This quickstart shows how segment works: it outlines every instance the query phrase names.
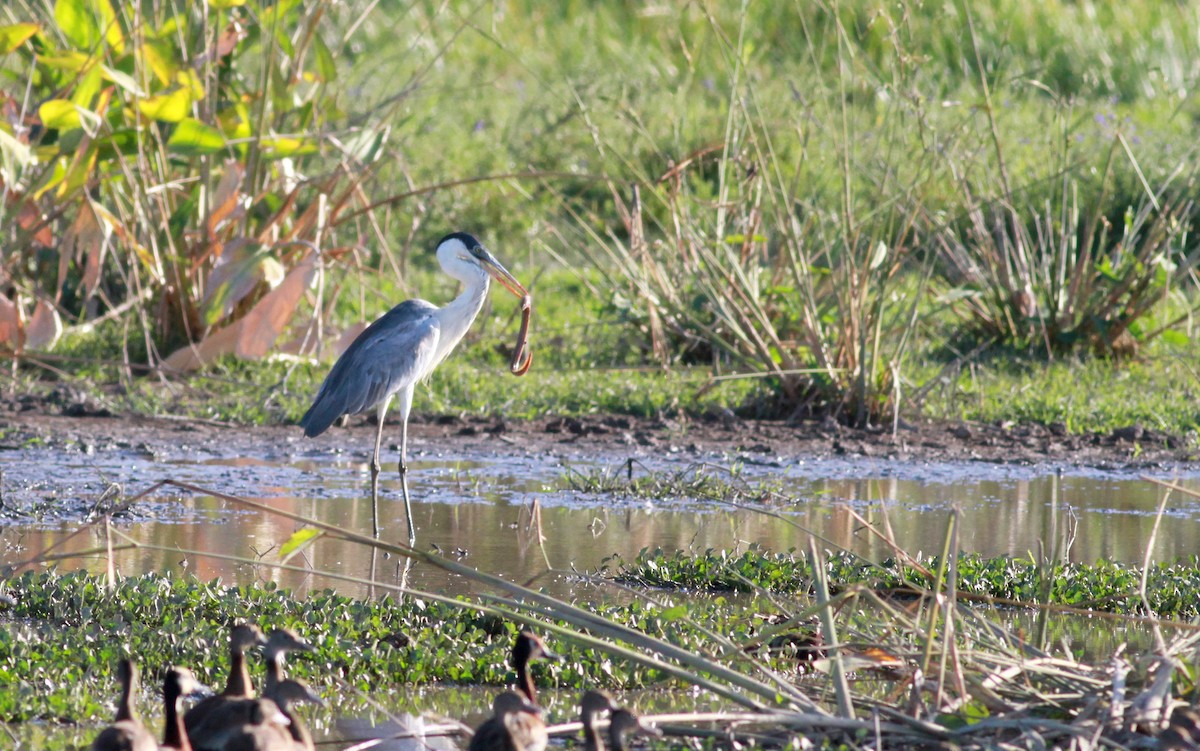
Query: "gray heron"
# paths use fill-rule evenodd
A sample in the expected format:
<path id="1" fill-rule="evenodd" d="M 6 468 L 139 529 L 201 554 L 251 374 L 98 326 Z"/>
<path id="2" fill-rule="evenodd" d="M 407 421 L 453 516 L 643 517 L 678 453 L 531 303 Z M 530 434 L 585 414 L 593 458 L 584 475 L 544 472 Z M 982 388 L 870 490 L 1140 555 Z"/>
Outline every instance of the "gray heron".
<path id="1" fill-rule="evenodd" d="M 378 498 L 379 455 L 385 416 L 393 397 L 398 396 L 401 430 L 399 472 L 411 546 L 416 540 L 407 479 L 407 424 L 417 382 L 427 377 L 461 340 L 483 306 L 491 276 L 524 301 L 529 300 L 527 291 L 475 237 L 462 231 L 442 237 L 435 252 L 443 272 L 463 283 L 463 291 L 450 303 L 440 308 L 420 298 L 400 303 L 364 330 L 341 356 L 326 377 L 311 407 L 299 422 L 308 438 L 318 436 L 341 417 L 375 410 L 378 424 L 370 470 L 374 534 L 379 537 Z M 528 323 L 528 303 L 517 349 L 520 358 Z M 523 373 L 514 360 L 513 373 Z"/>

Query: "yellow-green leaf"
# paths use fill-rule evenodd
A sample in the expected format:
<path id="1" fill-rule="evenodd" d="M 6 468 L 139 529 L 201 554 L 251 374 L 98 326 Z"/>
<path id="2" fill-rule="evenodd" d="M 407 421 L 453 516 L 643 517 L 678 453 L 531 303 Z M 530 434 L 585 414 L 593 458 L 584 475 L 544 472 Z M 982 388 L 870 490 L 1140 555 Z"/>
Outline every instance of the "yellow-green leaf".
<path id="1" fill-rule="evenodd" d="M 39 116 L 46 127 L 51 129 L 66 130 L 79 127 L 81 120 L 78 106 L 68 100 L 60 99 L 50 99 L 41 104 L 38 110 Z"/>
<path id="2" fill-rule="evenodd" d="M 79 72 L 93 60 L 87 54 L 80 52 L 67 51 L 56 55 L 40 56 L 37 63 L 55 69 Z"/>
<path id="3" fill-rule="evenodd" d="M 282 137 L 269 137 L 261 139 L 261 145 L 267 158 L 284 158 L 292 156 L 312 154 L 317 152 L 316 144 L 302 139 Z"/>
<path id="4" fill-rule="evenodd" d="M 110 0 L 57 0 L 54 11 L 55 19 L 61 29 L 68 39 L 77 49 L 92 52 L 103 38 L 118 55 L 124 51 L 124 37 Z"/>
<path id="5" fill-rule="evenodd" d="M 293 534 L 281 547 L 280 553 L 281 561 L 285 563 L 298 552 L 309 545 L 317 539 L 324 535 L 324 531 L 314 528 L 302 528 Z"/>
<path id="6" fill-rule="evenodd" d="M 247 0 L 208 0 L 208 3 L 211 8 L 218 9 L 228 9 L 234 7 L 243 6 Z"/>
<path id="7" fill-rule="evenodd" d="M 89 0 L 58 0 L 55 4 L 54 13 L 55 19 L 64 34 L 75 48 L 85 50 L 90 50 L 97 45 L 101 38 L 101 30 Z"/>
<path id="8" fill-rule="evenodd" d="M 7 54 L 16 49 L 38 32 L 39 26 L 33 23 L 21 23 L 12 25 L 0 26 L 0 55 Z"/>
<path id="9" fill-rule="evenodd" d="M 80 76 L 70 97 L 73 103 L 85 109 L 91 108 L 94 104 L 96 97 L 99 93 L 103 84 L 102 71 L 101 66 L 91 66 Z"/>
<path id="10" fill-rule="evenodd" d="M 168 148 L 173 152 L 188 155 L 197 155 L 213 153 L 224 149 L 226 145 L 224 137 L 220 131 L 193 118 L 185 118 L 179 122 L 174 131 L 168 140 Z"/>
<path id="11" fill-rule="evenodd" d="M 170 45 L 155 41 L 147 41 L 141 48 L 140 53 L 145 63 L 150 69 L 160 84 L 166 86 L 173 80 L 178 69 L 178 65 Z"/>
<path id="12" fill-rule="evenodd" d="M 168 122 L 180 122 L 188 116 L 192 101 L 191 90 L 186 87 L 182 87 L 172 92 L 155 96 L 138 102 L 138 107 L 142 114 L 153 119 Z"/>

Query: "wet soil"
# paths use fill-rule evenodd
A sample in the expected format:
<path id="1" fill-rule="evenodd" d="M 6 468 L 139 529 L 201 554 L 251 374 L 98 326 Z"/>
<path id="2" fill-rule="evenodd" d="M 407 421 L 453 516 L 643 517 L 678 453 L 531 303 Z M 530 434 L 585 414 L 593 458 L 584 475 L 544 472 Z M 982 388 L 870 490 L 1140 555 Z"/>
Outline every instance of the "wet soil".
<path id="1" fill-rule="evenodd" d="M 795 423 L 738 419 L 731 414 L 717 414 L 702 418 L 642 419 L 627 416 L 547 417 L 529 421 L 414 415 L 410 423 L 410 447 L 452 453 L 459 451 L 500 454 L 513 449 L 569 457 L 634 457 L 667 454 L 721 455 L 747 463 L 768 463 L 781 458 L 810 457 L 815 459 L 867 457 L 914 462 L 975 462 L 1132 470 L 1194 465 L 1200 461 L 1200 448 L 1186 439 L 1134 425 L 1103 434 L 1068 434 L 1062 425 L 906 422 L 895 431 L 847 428 L 832 421 Z M 260 454 L 274 446 L 292 446 L 304 438 L 295 425 L 251 426 L 185 418 L 115 416 L 82 404 L 55 405 L 16 401 L 0 404 L 0 466 L 4 451 L 38 445 L 82 450 L 135 449 L 150 454 L 186 452 L 189 446 L 225 454 Z M 339 443 L 350 451 L 369 450 L 376 428 L 368 418 L 352 418 Z M 400 429 L 389 420 L 384 443 L 394 450 Z"/>

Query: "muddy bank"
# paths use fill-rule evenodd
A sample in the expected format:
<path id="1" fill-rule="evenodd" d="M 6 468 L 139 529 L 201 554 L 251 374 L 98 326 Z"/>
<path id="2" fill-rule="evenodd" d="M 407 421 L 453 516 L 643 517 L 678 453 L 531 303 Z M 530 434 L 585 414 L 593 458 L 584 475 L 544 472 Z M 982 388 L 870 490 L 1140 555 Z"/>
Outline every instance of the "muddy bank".
<path id="1" fill-rule="evenodd" d="M 1105 434 L 1069 434 L 1059 425 L 906 422 L 896 431 L 857 430 L 833 423 L 749 421 L 722 414 L 706 418 L 642 419 L 624 416 L 550 417 L 527 421 L 415 415 L 410 424 L 410 445 L 414 451 L 503 454 L 511 452 L 552 454 L 568 459 L 582 457 L 628 457 L 692 454 L 755 463 L 802 457 L 818 459 L 866 457 L 915 462 L 977 462 L 1113 469 L 1160 469 L 1200 462 L 1200 448 L 1181 438 L 1134 425 Z M 47 415 L 45 403 L 30 406 L 12 402 L 0 411 L 0 462 L 5 450 L 41 446 L 82 450 L 134 449 L 152 456 L 186 453 L 193 448 L 221 455 L 251 454 L 256 456 L 310 450 L 328 451 L 332 445 L 354 453 L 369 452 L 375 427 L 367 418 L 352 418 L 347 429 L 336 428 L 316 440 L 304 439 L 299 428 L 291 425 L 247 426 L 184 418 L 125 417 L 101 414 L 71 404 Z M 384 443 L 394 449 L 400 429 L 389 420 Z"/>

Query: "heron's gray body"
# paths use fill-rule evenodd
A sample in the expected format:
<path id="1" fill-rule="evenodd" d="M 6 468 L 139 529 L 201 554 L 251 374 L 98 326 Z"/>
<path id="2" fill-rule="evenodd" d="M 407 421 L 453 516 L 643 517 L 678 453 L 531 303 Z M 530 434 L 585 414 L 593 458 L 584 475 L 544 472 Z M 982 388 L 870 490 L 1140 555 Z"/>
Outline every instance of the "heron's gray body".
<path id="1" fill-rule="evenodd" d="M 367 412 L 390 400 L 396 393 L 417 382 L 429 370 L 441 333 L 434 315 L 437 307 L 424 300 L 408 300 L 394 307 L 360 334 L 337 362 L 326 378 L 313 404 L 300 421 L 307 437 L 320 435 L 342 416 Z"/>
<path id="2" fill-rule="evenodd" d="M 438 247 L 438 259 L 446 273 L 464 284 L 464 291 L 450 303 L 440 308 L 424 300 L 408 300 L 395 306 L 361 333 L 341 356 L 324 381 L 313 404 L 300 421 L 306 436 L 315 438 L 341 417 L 375 410 L 378 421 L 375 449 L 372 461 L 372 495 L 376 536 L 378 532 L 377 496 L 378 458 L 384 420 L 392 399 L 397 396 L 401 425 L 401 452 L 400 471 L 411 544 L 415 539 L 406 480 L 407 423 L 416 384 L 431 373 L 462 339 L 482 307 L 489 288 L 489 273 L 498 273 L 505 283 L 519 284 L 473 237 L 465 233 L 455 233 L 443 239 Z"/>

